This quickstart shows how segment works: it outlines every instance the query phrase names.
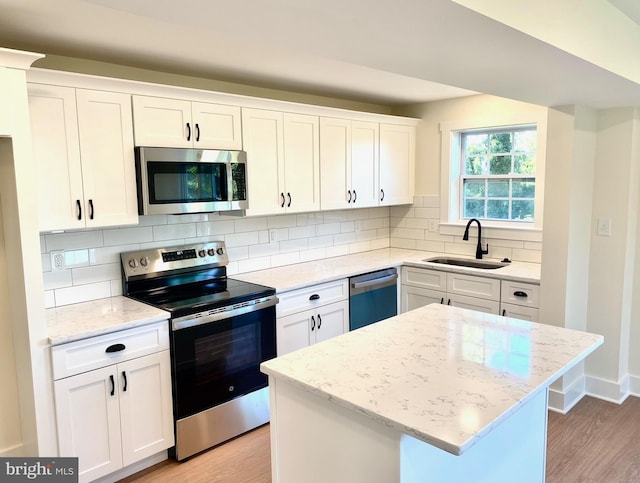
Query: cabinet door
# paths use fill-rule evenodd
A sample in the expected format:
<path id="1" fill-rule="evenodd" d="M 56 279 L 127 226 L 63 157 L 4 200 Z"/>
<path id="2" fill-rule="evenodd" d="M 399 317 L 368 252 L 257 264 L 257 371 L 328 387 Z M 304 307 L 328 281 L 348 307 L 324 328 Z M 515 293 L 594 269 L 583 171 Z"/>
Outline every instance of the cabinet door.
<path id="1" fill-rule="evenodd" d="M 379 174 L 380 202 L 381 206 L 413 203 L 415 176 L 415 128 L 411 126 L 380 124 L 380 170 Z"/>
<path id="2" fill-rule="evenodd" d="M 407 285 L 402 285 L 402 304 L 401 302 L 402 312 L 405 312 L 434 303 L 442 304 L 445 301 L 446 293 L 430 289 L 415 287 Z"/>
<path id="3" fill-rule="evenodd" d="M 278 357 L 291 352 L 306 347 L 310 345 L 311 323 L 311 315 L 315 314 L 315 311 L 305 311 L 276 319 L 276 331 L 277 351 Z"/>
<path id="4" fill-rule="evenodd" d="M 54 382 L 59 452 L 62 457 L 78 457 L 80 481 L 90 481 L 122 468 L 122 456 L 120 434 L 120 418 L 118 400 L 118 389 L 114 365 L 106 368 L 91 371 Z"/>
<path id="5" fill-rule="evenodd" d="M 77 89 L 76 94 L 83 184 L 84 188 L 86 226 L 90 227 L 138 224 L 138 219 L 132 119 L 130 95 L 110 92 Z"/>
<path id="6" fill-rule="evenodd" d="M 496 301 L 500 301 L 501 281 L 497 279 L 466 275 L 455 273 L 447 273 L 447 292 L 451 294 L 456 294 L 474 297 L 478 297 L 490 299 Z"/>
<path id="7" fill-rule="evenodd" d="M 223 149 L 238 150 L 242 149 L 241 122 L 241 111 L 240 107 L 196 102 L 192 102 L 192 110 L 194 147 L 205 149 Z"/>
<path id="8" fill-rule="evenodd" d="M 193 140 L 195 133 L 194 127 L 191 117 L 191 101 L 142 96 L 132 96 L 133 110 L 133 120 L 135 128 L 135 145 L 140 146 L 183 147 L 193 147 Z"/>
<path id="9" fill-rule="evenodd" d="M 284 183 L 283 114 L 273 111 L 242 108 L 242 134 L 244 149 L 247 153 L 248 186 L 249 208 L 246 212 L 247 215 L 263 215 L 284 213 L 286 198 Z"/>
<path id="10" fill-rule="evenodd" d="M 75 89 L 71 88 L 36 84 L 29 84 L 28 89 L 31 132 L 34 157 L 36 168 L 39 198 L 38 203 L 38 225 L 40 231 L 85 228 L 84 210 L 80 213 L 84 205 L 76 107 Z"/>
<path id="11" fill-rule="evenodd" d="M 287 201 L 285 207 L 287 213 L 306 212 L 316 211 L 320 209 L 319 133 L 319 120 L 318 116 L 302 115 L 297 115 L 285 113 L 283 117 L 284 137 L 284 179 Z"/>
<path id="12" fill-rule="evenodd" d="M 447 290 L 447 272 L 434 270 L 410 267 L 402 267 L 401 273 L 402 275 L 402 283 L 403 287 L 407 285 L 444 292 Z"/>
<path id="13" fill-rule="evenodd" d="M 524 306 L 515 305 L 506 303 L 501 303 L 501 309 L 500 314 L 504 316 L 519 319 L 537 322 L 538 320 L 538 309 L 530 307 Z"/>
<path id="14" fill-rule="evenodd" d="M 453 306 L 493 314 L 499 314 L 500 305 L 499 301 L 478 298 L 458 295 L 449 293 L 447 296 L 447 304 Z"/>
<path id="15" fill-rule="evenodd" d="M 330 118 L 320 118 L 320 126 L 321 202 L 322 210 L 344 209 L 350 207 L 351 173 L 351 121 L 347 120 Z"/>
<path id="16" fill-rule="evenodd" d="M 379 125 L 375 123 L 353 121 L 351 129 L 351 164 L 350 168 L 351 188 L 353 195 L 352 206 L 357 208 L 378 206 L 379 152 Z"/>
<path id="17" fill-rule="evenodd" d="M 170 447 L 174 445 L 170 363 L 169 350 L 157 353 L 118 364 L 119 391 L 122 438 L 123 465 L 126 466 Z"/>
<path id="18" fill-rule="evenodd" d="M 318 308 L 315 314 L 315 342 L 321 342 L 345 333 L 349 331 L 349 309 L 348 300 L 338 302 Z M 313 328 L 313 320 L 312 325 Z"/>

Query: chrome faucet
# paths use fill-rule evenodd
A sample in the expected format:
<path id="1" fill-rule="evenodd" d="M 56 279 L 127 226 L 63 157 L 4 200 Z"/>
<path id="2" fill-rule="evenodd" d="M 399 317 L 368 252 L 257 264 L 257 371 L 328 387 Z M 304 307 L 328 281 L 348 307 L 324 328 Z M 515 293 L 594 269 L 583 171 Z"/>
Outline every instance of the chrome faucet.
<path id="1" fill-rule="evenodd" d="M 488 254 L 488 242 L 486 250 L 482 249 L 481 240 L 481 225 L 479 219 L 471 218 L 467 224 L 463 236 L 463 240 L 467 241 L 469 238 L 469 228 L 472 222 L 476 222 L 478 227 L 478 239 L 475 259 L 482 259 L 482 254 Z"/>

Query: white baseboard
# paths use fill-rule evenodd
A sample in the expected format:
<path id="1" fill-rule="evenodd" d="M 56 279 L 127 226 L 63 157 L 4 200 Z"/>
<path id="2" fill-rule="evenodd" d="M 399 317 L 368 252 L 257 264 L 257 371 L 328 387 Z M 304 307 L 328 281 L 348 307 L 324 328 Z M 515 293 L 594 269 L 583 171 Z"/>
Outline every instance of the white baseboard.
<path id="1" fill-rule="evenodd" d="M 627 375 L 617 382 L 603 379 L 592 376 L 586 376 L 585 385 L 586 394 L 593 397 L 618 404 L 620 404 L 631 394 L 630 390 L 631 384 L 631 376 Z M 636 388 L 640 388 L 640 378 L 634 377 Z"/>
<path id="2" fill-rule="evenodd" d="M 0 449 L 0 457 L 4 458 L 13 457 L 23 457 L 26 455 L 25 446 L 21 443 L 7 448 Z"/>
<path id="3" fill-rule="evenodd" d="M 640 376 L 630 375 L 629 376 L 629 394 L 638 397 L 640 397 Z"/>
<path id="4" fill-rule="evenodd" d="M 563 390 L 564 391 L 551 388 L 549 390 L 548 409 L 558 413 L 565 414 L 576 404 L 580 401 L 585 394 L 585 377 L 581 376 L 575 380 L 572 384 Z"/>
<path id="5" fill-rule="evenodd" d="M 119 470 L 94 481 L 94 483 L 111 483 L 127 477 L 152 466 L 165 460 L 168 459 L 168 452 L 165 450 Z"/>

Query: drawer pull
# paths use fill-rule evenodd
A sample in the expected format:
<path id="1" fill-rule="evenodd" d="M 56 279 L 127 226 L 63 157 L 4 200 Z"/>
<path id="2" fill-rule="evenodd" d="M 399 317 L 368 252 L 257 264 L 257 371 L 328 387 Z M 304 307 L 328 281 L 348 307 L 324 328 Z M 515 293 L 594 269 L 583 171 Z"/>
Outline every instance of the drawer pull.
<path id="1" fill-rule="evenodd" d="M 122 371 L 122 374 L 124 383 L 123 388 L 123 392 L 126 392 L 127 390 L 127 380 L 126 371 Z"/>
<path id="2" fill-rule="evenodd" d="M 125 350 L 126 346 L 124 344 L 118 343 L 117 344 L 109 345 L 111 346 L 107 347 L 105 352 L 107 353 L 111 353 L 118 352 L 124 350 Z"/>
<path id="3" fill-rule="evenodd" d="M 312 324 L 311 331 L 314 331 L 316 326 L 315 316 L 311 316 Z"/>
<path id="4" fill-rule="evenodd" d="M 522 291 L 515 291 L 513 294 L 514 296 L 519 297 L 526 297 L 528 296 L 526 292 Z"/>
<path id="5" fill-rule="evenodd" d="M 319 300 L 320 298 L 319 294 L 314 294 L 309 297 L 309 299 L 310 301 Z"/>
<path id="6" fill-rule="evenodd" d="M 506 309 L 503 309 L 502 312 L 502 316 L 506 316 Z"/>
<path id="7" fill-rule="evenodd" d="M 319 314 L 317 315 L 318 319 L 318 326 L 317 324 L 318 331 L 321 327 L 321 322 L 322 324 L 321 315 Z"/>
<path id="8" fill-rule="evenodd" d="M 112 374 L 109 376 L 111 384 L 111 388 L 110 395 L 113 396 L 114 396 L 115 392 L 115 384 L 114 377 Z"/>

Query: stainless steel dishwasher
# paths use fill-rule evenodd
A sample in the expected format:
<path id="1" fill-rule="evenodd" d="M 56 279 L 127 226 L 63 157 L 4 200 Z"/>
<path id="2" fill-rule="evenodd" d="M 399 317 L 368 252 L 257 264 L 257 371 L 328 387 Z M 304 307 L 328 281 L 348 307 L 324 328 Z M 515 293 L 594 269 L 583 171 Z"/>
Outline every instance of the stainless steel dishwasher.
<path id="1" fill-rule="evenodd" d="M 349 329 L 353 330 L 376 322 L 397 315 L 397 269 L 390 268 L 360 275 L 349 279 L 350 292 L 349 307 Z"/>

